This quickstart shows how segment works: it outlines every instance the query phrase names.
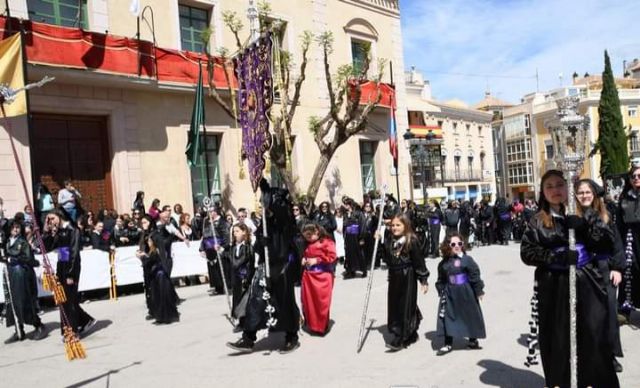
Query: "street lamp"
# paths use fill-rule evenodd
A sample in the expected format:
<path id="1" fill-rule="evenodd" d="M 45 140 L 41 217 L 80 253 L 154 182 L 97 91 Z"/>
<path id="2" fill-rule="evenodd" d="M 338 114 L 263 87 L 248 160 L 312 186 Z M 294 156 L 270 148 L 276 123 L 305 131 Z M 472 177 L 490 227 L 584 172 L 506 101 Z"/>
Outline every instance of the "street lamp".
<path id="1" fill-rule="evenodd" d="M 416 138 L 415 134 L 408 128 L 403 136 L 406 148 L 409 149 L 412 160 L 412 167 L 414 163 L 420 166 L 422 186 L 423 196 L 423 201 L 426 205 L 427 195 L 427 167 L 431 172 L 432 178 L 430 182 L 435 180 L 435 166 L 440 165 L 442 175 L 442 168 L 441 149 L 442 139 L 437 139 L 433 130 L 429 129 L 425 138 Z"/>
<path id="2" fill-rule="evenodd" d="M 574 194 L 574 184 L 582 170 L 585 157 L 585 149 L 587 142 L 587 130 L 589 126 L 589 118 L 578 113 L 579 97 L 570 97 L 557 101 L 558 108 L 555 118 L 545 123 L 549 129 L 552 137 L 553 145 L 556 151 L 554 159 L 557 167 L 563 171 L 569 180 L 567 214 L 573 216 L 576 212 L 576 202 Z M 570 327 L 570 386 L 573 388 L 577 387 L 577 324 L 576 303 L 577 299 L 576 290 L 576 265 L 571 265 L 569 269 Z M 568 229 L 569 250 L 576 251 L 575 229 Z"/>

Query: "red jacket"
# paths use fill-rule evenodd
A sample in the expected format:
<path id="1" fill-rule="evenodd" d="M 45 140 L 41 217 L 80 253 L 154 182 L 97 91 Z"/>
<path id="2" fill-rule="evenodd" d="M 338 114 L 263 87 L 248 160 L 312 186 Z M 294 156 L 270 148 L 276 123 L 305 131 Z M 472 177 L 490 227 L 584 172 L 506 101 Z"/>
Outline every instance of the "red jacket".
<path id="1" fill-rule="evenodd" d="M 308 259 L 310 258 L 314 258 L 318 259 L 318 264 L 323 263 L 330 264 L 336 261 L 336 251 L 335 242 L 329 238 L 323 238 L 312 243 L 308 244 L 304 252 L 304 257 Z"/>

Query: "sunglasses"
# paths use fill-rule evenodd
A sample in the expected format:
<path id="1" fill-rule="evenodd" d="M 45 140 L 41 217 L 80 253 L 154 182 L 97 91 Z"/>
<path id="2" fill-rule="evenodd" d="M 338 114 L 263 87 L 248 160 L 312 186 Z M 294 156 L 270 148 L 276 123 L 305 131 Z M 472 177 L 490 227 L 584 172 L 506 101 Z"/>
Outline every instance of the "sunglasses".
<path id="1" fill-rule="evenodd" d="M 462 242 L 452 242 L 450 243 L 450 247 L 452 247 L 452 248 L 456 246 L 456 245 L 460 247 L 461 247 L 465 244 Z"/>
<path id="2" fill-rule="evenodd" d="M 293 208 L 293 211 L 299 211 L 299 209 L 297 208 Z"/>
<path id="3" fill-rule="evenodd" d="M 640 179 L 640 174 L 632 174 L 631 177 L 633 179 Z"/>

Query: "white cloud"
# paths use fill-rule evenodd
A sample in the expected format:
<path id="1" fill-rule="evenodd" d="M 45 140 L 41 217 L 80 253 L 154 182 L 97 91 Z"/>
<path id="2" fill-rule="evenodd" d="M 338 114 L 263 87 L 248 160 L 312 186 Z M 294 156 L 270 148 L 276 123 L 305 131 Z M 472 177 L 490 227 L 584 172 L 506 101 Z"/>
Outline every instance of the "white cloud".
<path id="1" fill-rule="evenodd" d="M 488 85 L 493 95 L 511 102 L 518 102 L 523 95 L 536 90 L 535 74 L 538 69 L 541 92 L 560 86 L 559 73 L 564 75 L 563 85 L 569 85 L 574 70 L 581 75 L 585 73 L 600 74 L 604 67 L 603 51 L 608 48 L 615 75 L 622 75 L 622 61 L 640 57 L 640 40 L 637 36 L 637 19 L 640 12 L 640 1 L 606 0 L 402 0 L 401 5 L 405 62 L 406 67 L 414 65 L 431 81 L 434 96 L 442 100 L 457 98 L 473 103 L 481 100 Z M 452 74 L 471 74 L 492 76 L 471 77 Z M 501 77 L 531 77 L 527 78 L 505 78 Z"/>

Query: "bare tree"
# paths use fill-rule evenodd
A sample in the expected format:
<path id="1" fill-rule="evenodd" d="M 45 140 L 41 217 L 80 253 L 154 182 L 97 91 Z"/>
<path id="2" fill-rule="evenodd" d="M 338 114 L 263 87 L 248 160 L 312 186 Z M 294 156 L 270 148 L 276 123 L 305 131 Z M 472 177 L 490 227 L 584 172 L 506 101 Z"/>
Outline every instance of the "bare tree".
<path id="1" fill-rule="evenodd" d="M 301 58 L 295 81 L 291 77 L 293 63 L 290 53 L 277 46 L 279 57 L 274 70 L 280 99 L 279 107 L 274 106 L 271 110 L 273 144 L 269 154 L 271 162 L 275 167 L 288 190 L 295 197 L 304 199 L 304 206 L 310 211 L 316 198 L 324 175 L 331 160 L 337 149 L 351 137 L 366 130 L 368 115 L 375 109 L 381 98 L 381 92 L 379 88 L 375 97 L 364 105 L 361 105 L 362 85 L 367 79 L 370 68 L 370 56 L 369 47 L 365 46 L 364 59 L 361 68 L 356 69 L 351 64 L 338 67 L 336 74 L 332 74 L 329 58 L 333 51 L 333 36 L 331 32 L 326 32 L 316 37 L 308 30 L 300 36 Z M 320 157 L 314 169 L 313 175 L 305 193 L 300 190 L 290 164 L 292 148 L 292 123 L 299 105 L 307 68 L 309 49 L 314 42 L 320 45 L 322 51 L 325 77 L 330 105 L 328 112 L 323 117 L 313 116 L 308 119 L 309 128 L 320 153 Z M 218 54 L 225 70 L 224 74 L 228 87 L 229 99 L 225 99 L 215 87 L 213 77 L 213 65 L 216 60 L 207 50 L 209 69 L 209 85 L 210 95 L 231 118 L 238 121 L 237 111 L 234 107 L 235 93 L 231 86 L 233 70 L 229 60 L 229 50 L 223 48 Z M 224 24 L 234 36 L 236 49 L 241 52 L 248 44 L 239 37 L 244 25 L 235 12 L 228 11 L 223 13 Z M 269 19 L 270 8 L 267 3 L 261 3 L 259 15 L 262 30 L 270 29 L 275 35 L 280 36 L 284 26 L 283 22 Z M 378 65 L 378 73 L 371 80 L 378 84 L 383 75 L 384 63 L 381 59 Z M 208 30 L 203 36 L 203 40 L 208 41 L 211 34 Z"/>

